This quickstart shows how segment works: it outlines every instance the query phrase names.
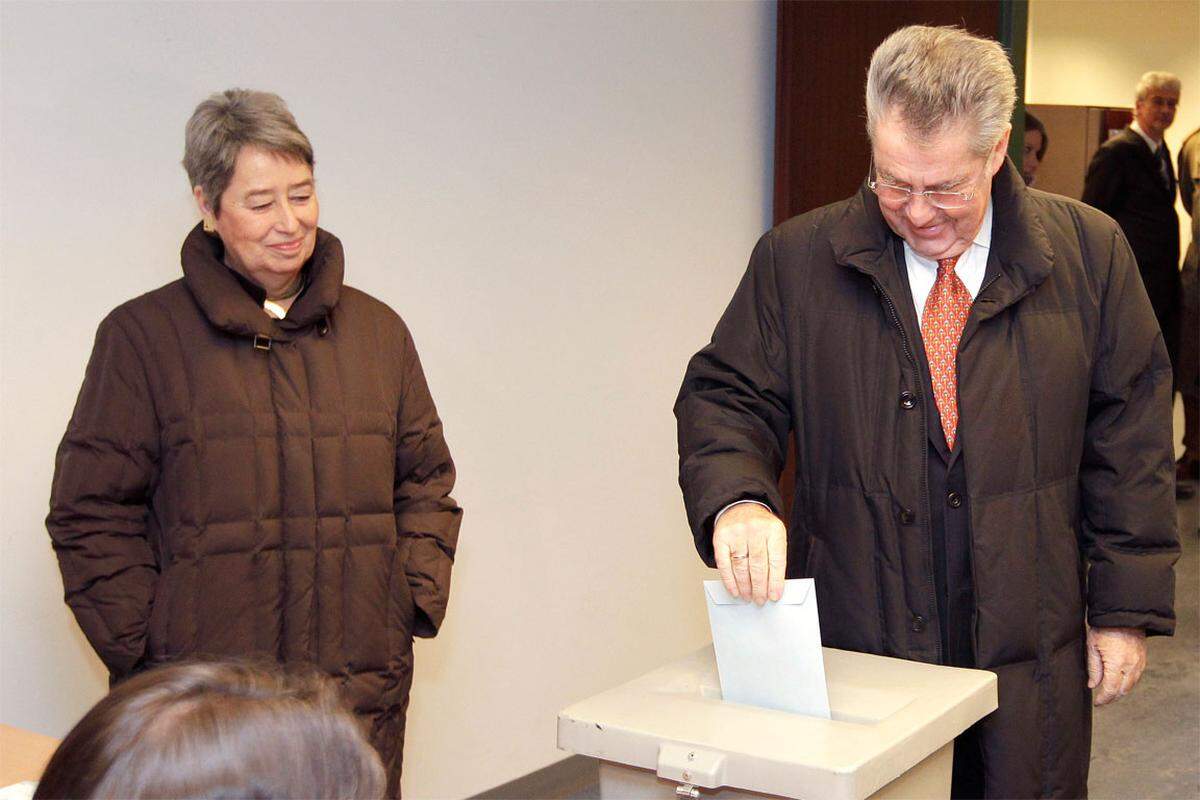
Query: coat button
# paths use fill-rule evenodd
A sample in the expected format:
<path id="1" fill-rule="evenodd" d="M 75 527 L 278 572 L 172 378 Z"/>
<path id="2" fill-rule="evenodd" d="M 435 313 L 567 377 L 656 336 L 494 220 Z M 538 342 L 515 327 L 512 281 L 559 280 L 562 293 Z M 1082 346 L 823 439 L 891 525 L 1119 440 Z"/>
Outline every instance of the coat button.
<path id="1" fill-rule="evenodd" d="M 962 496 L 956 492 L 950 492 L 947 496 L 947 504 L 952 508 L 958 509 L 962 504 Z"/>
<path id="2" fill-rule="evenodd" d="M 911 622 L 911 629 L 913 632 L 920 633 L 925 631 L 927 624 L 927 619 L 920 615 L 913 615 Z"/>
<path id="3" fill-rule="evenodd" d="M 914 394 L 905 390 L 899 397 L 900 407 L 908 411 L 916 407 L 916 398 Z"/>
<path id="4" fill-rule="evenodd" d="M 903 525 L 910 525 L 914 523 L 916 519 L 915 514 L 912 510 L 905 508 L 901 508 L 897 515 L 899 522 Z"/>

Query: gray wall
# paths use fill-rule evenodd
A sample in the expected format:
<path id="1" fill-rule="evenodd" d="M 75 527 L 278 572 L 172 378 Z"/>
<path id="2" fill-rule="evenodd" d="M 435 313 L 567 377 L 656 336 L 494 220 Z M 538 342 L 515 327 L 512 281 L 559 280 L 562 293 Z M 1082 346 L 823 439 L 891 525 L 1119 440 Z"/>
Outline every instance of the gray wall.
<path id="1" fill-rule="evenodd" d="M 419 643 L 404 789 L 410 797 L 469 795 L 555 761 L 554 714 L 563 705 L 642 672 L 707 641 L 700 580 L 675 481 L 675 439 L 670 409 L 687 357 L 705 343 L 769 217 L 775 7 L 756 3 L 58 4 L 0 3 L 0 556 L 0 721 L 60 736 L 105 690 L 105 676 L 62 602 L 61 584 L 43 526 L 54 451 L 69 416 L 98 321 L 116 304 L 178 277 L 179 242 L 197 218 L 180 162 L 184 121 L 203 96 L 234 84 L 282 94 L 315 144 L 323 226 L 342 237 L 348 252 L 347 281 L 396 307 L 415 334 L 462 478 L 456 494 L 466 509 L 454 595 L 442 637 Z"/>

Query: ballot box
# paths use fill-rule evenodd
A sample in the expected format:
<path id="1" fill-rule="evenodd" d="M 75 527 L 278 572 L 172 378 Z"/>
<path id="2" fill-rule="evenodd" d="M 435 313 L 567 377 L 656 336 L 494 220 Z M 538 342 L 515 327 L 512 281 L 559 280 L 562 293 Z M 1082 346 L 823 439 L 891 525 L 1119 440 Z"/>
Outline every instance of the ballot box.
<path id="1" fill-rule="evenodd" d="M 601 798 L 803 798 L 807 800 L 861 800 L 865 798 L 949 798 L 954 737 L 997 707 L 997 676 L 989 672 L 940 666 L 826 648 L 823 652 L 832 720 L 723 702 L 712 646 L 564 709 L 558 716 L 558 746 L 562 750 L 599 759 Z"/>

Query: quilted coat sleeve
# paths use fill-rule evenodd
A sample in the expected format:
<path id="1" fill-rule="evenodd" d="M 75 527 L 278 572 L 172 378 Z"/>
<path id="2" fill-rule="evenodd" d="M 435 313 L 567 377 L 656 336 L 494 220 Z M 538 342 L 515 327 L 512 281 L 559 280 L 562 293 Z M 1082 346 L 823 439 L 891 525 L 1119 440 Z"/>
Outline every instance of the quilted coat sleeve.
<path id="1" fill-rule="evenodd" d="M 396 475 L 394 490 L 394 510 L 406 573 L 417 611 L 413 634 L 422 637 L 435 637 L 445 615 L 450 587 L 451 569 L 455 553 L 462 512 L 450 495 L 456 478 L 455 468 L 445 441 L 441 424 L 410 334 L 406 328 L 403 332 L 402 375 L 403 386 L 397 421 Z"/>
<path id="2" fill-rule="evenodd" d="M 786 452 L 786 439 L 789 429 L 789 391 L 779 295 L 776 287 L 773 237 L 769 232 L 757 244 L 748 268 L 732 300 L 717 325 L 710 343 L 690 360 L 674 409 L 677 418 L 681 487 L 697 550 L 706 564 L 715 566 L 712 544 L 713 517 L 730 502 L 741 499 L 755 499 L 771 507 L 777 514 L 783 512 L 778 480 Z"/>
<path id="3" fill-rule="evenodd" d="M 1151 634 L 1172 634 L 1175 625 L 1173 564 L 1180 555 L 1174 495 L 1171 400 L 1172 372 L 1165 346 L 1127 242 L 1119 231 L 1113 230 L 1108 280 L 1102 300 L 1100 342 L 1093 374 L 1080 477 L 1082 543 L 1088 562 L 1088 622 L 1093 626 L 1137 627 Z"/>
<path id="4" fill-rule="evenodd" d="M 159 568 L 146 535 L 149 495 L 157 472 L 159 439 L 158 424 L 141 357 L 115 311 L 100 325 L 74 412 L 57 453 L 47 526 L 63 577 L 66 599 L 86 637 L 115 678 L 129 673 L 144 655 L 147 628 Z"/>

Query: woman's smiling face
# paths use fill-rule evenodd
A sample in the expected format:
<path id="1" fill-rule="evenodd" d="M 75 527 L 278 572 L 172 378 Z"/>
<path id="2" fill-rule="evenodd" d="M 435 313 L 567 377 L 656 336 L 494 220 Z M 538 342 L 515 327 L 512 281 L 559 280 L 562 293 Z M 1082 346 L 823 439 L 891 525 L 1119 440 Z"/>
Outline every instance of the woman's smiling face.
<path id="1" fill-rule="evenodd" d="M 312 171 L 305 162 L 248 144 L 239 151 L 231 180 L 219 200 L 219 215 L 209 205 L 201 187 L 196 187 L 195 194 L 202 212 L 211 223 L 225 247 L 225 262 L 231 267 L 271 293 L 282 290 L 292 282 L 314 252 L 319 208 Z"/>

